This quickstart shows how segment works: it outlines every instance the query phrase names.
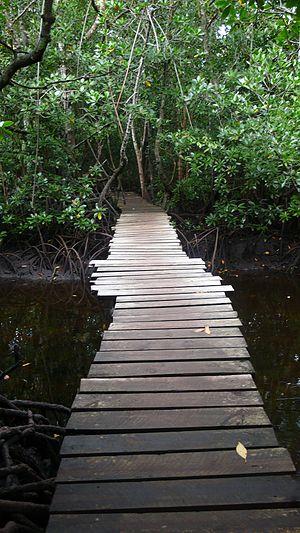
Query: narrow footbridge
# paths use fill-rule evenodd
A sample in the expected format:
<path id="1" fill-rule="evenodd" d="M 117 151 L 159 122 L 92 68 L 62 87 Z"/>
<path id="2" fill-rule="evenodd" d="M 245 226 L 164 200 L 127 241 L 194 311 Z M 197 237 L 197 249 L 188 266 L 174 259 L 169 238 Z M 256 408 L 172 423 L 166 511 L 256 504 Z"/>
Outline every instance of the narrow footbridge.
<path id="1" fill-rule="evenodd" d="M 294 476 L 294 466 L 286 449 L 279 445 L 252 376 L 253 370 L 238 318 L 227 295 L 234 289 L 206 271 L 202 259 L 191 259 L 183 252 L 175 230 L 165 212 L 134 195 L 128 195 L 111 242 L 109 258 L 104 261 L 93 261 L 92 288 L 100 296 L 116 296 L 113 322 L 105 333 L 101 345 L 86 379 L 82 379 L 80 389 L 75 399 L 61 452 L 61 461 L 48 529 L 50 533 L 119 532 L 239 532 L 300 531 L 299 497 Z"/>

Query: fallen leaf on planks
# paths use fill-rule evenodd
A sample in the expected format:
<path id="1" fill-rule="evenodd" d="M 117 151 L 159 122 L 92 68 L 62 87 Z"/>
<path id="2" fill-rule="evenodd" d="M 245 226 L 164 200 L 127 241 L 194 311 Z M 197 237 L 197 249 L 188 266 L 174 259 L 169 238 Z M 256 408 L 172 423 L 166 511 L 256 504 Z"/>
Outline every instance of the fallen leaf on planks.
<path id="1" fill-rule="evenodd" d="M 199 328 L 201 329 L 197 329 L 193 330 L 197 333 L 200 333 L 205 331 L 205 329 L 203 328 Z"/>
<path id="2" fill-rule="evenodd" d="M 207 335 L 211 335 L 211 331 L 209 326 L 207 325 L 206 325 L 204 330 Z"/>
<path id="3" fill-rule="evenodd" d="M 236 452 L 239 456 L 243 458 L 245 462 L 247 462 L 247 458 L 248 452 L 245 446 L 240 442 L 239 441 L 236 447 Z"/>

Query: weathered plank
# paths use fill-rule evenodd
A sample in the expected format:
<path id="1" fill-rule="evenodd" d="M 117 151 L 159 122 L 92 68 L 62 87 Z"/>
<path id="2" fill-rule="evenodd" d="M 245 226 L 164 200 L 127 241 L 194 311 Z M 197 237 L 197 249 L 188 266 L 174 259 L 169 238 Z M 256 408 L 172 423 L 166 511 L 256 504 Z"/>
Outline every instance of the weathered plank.
<path id="1" fill-rule="evenodd" d="M 237 318 L 219 318 L 221 319 L 214 318 L 216 319 L 206 320 L 201 319 L 199 320 L 188 320 L 190 319 L 170 321 L 168 320 L 159 321 L 159 320 L 151 322 L 123 322 L 119 320 L 114 322 L 110 326 L 110 331 L 123 330 L 129 331 L 130 330 L 147 330 L 164 329 L 203 328 L 208 325 L 210 328 L 242 326 L 241 321 Z"/>
<path id="2" fill-rule="evenodd" d="M 77 394 L 72 407 L 73 411 L 82 410 L 89 410 L 140 409 L 172 408 L 197 407 L 218 407 L 262 405 L 262 399 L 258 392 L 253 390 L 239 390 L 235 391 L 192 392 L 170 393 L 147 393 L 97 394 Z"/>
<path id="3" fill-rule="evenodd" d="M 117 330 L 110 329 L 104 332 L 103 337 L 103 341 L 137 340 L 160 339 L 187 339 L 202 338 L 207 339 L 231 337 L 242 337 L 242 334 L 239 328 L 235 327 L 210 327 L 208 320 L 205 327 L 187 328 L 175 328 L 171 329 L 165 328 L 159 329 L 129 330 L 125 329 Z"/>
<path id="4" fill-rule="evenodd" d="M 103 349 L 107 351 L 114 350 L 153 350 L 164 349 L 171 350 L 176 349 L 205 348 L 247 347 L 244 337 L 231 337 L 211 338 L 208 336 L 205 338 L 185 338 L 153 339 L 147 340 L 143 339 L 139 340 L 103 340 L 101 345 Z"/>
<path id="5" fill-rule="evenodd" d="M 243 348 L 231 348 L 203 349 L 191 349 L 187 350 L 183 349 L 163 350 L 151 350 L 120 351 L 116 350 L 112 351 L 105 351 L 101 348 L 96 354 L 94 362 L 101 362 L 150 361 L 172 361 L 207 360 L 231 360 L 249 358 L 249 353 L 247 349 L 242 347 Z"/>
<path id="6" fill-rule="evenodd" d="M 297 494 L 297 482 L 288 475 L 260 476 L 180 480 L 133 482 L 119 482 L 59 484 L 53 498 L 52 511 L 57 513 L 119 510 L 151 510 L 158 509 L 172 510 L 219 509 L 247 506 L 274 506 L 281 507 L 299 501 Z"/>
<path id="7" fill-rule="evenodd" d="M 233 318 L 237 317 L 237 313 L 233 311 L 231 306 L 231 310 L 210 312 L 205 308 L 199 307 L 185 307 L 182 312 L 181 312 L 175 308 L 170 308 L 166 309 L 164 314 L 159 313 L 160 309 L 158 308 L 142 308 L 134 310 L 135 309 L 118 309 L 113 311 L 113 318 L 115 323 L 116 321 L 123 322 L 129 322 L 134 321 L 141 322 L 148 321 L 152 322 L 156 320 L 160 321 L 165 317 L 168 321 L 179 320 L 184 316 L 186 319 L 191 320 L 201 319 L 206 320 L 210 319 Z"/>
<path id="8" fill-rule="evenodd" d="M 251 375 L 247 375 L 217 376 L 193 376 L 171 377 L 150 377 L 146 379 L 137 377 L 133 378 L 121 378 L 107 379 L 105 378 L 81 379 L 80 392 L 166 392 L 171 391 L 175 392 L 190 391 L 234 390 L 251 389 L 257 389 Z"/>
<path id="9" fill-rule="evenodd" d="M 73 412 L 67 424 L 68 431 L 77 432 L 113 432 L 156 430 L 180 429 L 223 428 L 230 427 L 265 426 L 269 426 L 270 422 L 262 407 L 227 407 L 225 408 L 201 408 L 200 410 L 195 408 L 175 409 L 136 410 Z"/>
<path id="10" fill-rule="evenodd" d="M 86 531 L 93 533 L 99 532 L 104 533 L 131 533 L 135 531 L 141 531 L 145 533 L 156 533 L 160 531 L 167 533 L 197 533 L 201 532 L 206 533 L 230 533 L 259 533 L 270 532 L 274 533 L 295 532 L 299 530 L 300 516 L 300 509 L 280 508 L 282 509 L 256 509 L 205 511 L 175 512 L 138 513 L 76 514 L 58 514 L 51 517 L 47 533 L 75 533 Z"/>
<path id="11" fill-rule="evenodd" d="M 194 361 L 176 362 L 176 366 L 173 362 L 163 362 L 155 363 L 141 362 L 137 363 L 131 362 L 106 364 L 101 362 L 91 365 L 88 377 L 124 377 L 145 376 L 190 375 L 203 375 L 246 374 L 254 372 L 252 365 L 249 361 L 227 361 Z"/>
<path id="12" fill-rule="evenodd" d="M 124 296 L 120 295 L 118 298 L 118 304 L 125 302 L 154 301 L 166 301 L 190 299 L 207 300 L 215 300 L 214 304 L 227 303 L 232 303 L 228 297 L 225 297 L 225 292 L 220 291 L 216 292 L 206 292 L 201 290 L 196 292 L 184 293 L 175 294 L 170 292 L 166 294 L 150 295 L 130 295 Z M 214 302 L 209 302 L 206 304 L 213 303 Z"/>
<path id="13" fill-rule="evenodd" d="M 152 454 L 91 457 L 62 458 L 56 482 L 87 482 L 92 481 L 135 480 L 189 478 L 211 477 L 237 475 L 257 475 L 275 473 L 281 473 L 285 474 L 293 472 L 295 469 L 287 451 L 282 448 L 262 448 L 249 450 L 246 462 L 237 454 L 235 450 L 180 453 Z"/>
<path id="14" fill-rule="evenodd" d="M 181 430 L 162 432 L 118 433 L 108 434 L 70 435 L 65 438 L 63 442 L 61 452 L 62 456 L 85 455 L 105 455 L 179 451 L 215 450 L 234 449 L 238 442 L 243 442 L 246 448 L 271 447 L 279 446 L 272 427 L 264 427 L 260 426 L 255 428 L 244 428 L 208 429 L 187 431 Z"/>

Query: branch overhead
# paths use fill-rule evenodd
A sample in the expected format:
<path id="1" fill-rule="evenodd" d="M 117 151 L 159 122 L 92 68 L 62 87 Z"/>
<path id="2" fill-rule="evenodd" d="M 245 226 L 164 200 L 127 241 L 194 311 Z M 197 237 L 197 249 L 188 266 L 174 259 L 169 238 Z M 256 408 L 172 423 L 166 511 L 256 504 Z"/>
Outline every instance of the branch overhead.
<path id="1" fill-rule="evenodd" d="M 27 53 L 17 54 L 13 61 L 3 70 L 0 76 L 0 91 L 8 85 L 9 85 L 13 77 L 19 70 L 40 62 L 42 59 L 47 47 L 51 40 L 51 28 L 55 21 L 55 18 L 53 12 L 53 8 L 54 0 L 45 0 L 42 17 L 41 31 L 34 49 Z"/>

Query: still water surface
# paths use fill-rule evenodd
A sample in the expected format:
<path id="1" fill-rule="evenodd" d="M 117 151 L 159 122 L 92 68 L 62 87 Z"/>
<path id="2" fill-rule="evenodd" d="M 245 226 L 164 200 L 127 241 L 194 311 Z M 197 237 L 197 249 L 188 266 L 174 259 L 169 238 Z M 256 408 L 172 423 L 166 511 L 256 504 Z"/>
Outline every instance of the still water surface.
<path id="1" fill-rule="evenodd" d="M 113 300 L 105 299 L 98 301 L 87 293 L 82 294 L 82 288 L 67 283 L 54 286 L 34 283 L 4 282 L 0 286 L 0 370 L 6 368 L 11 364 L 10 345 L 19 344 L 26 365 L 13 373 L 0 389 L 12 397 L 27 398 L 71 405 L 81 377 L 87 374 L 91 362 L 100 344 L 102 332 L 108 327 Z M 227 275 L 226 282 L 233 284 L 236 290 L 231 296 L 235 308 L 241 318 L 256 374 L 256 381 L 265 402 L 266 410 L 276 428 L 280 442 L 289 448 L 296 463 L 300 466 L 300 371 L 300 276 L 252 274 Z"/>

